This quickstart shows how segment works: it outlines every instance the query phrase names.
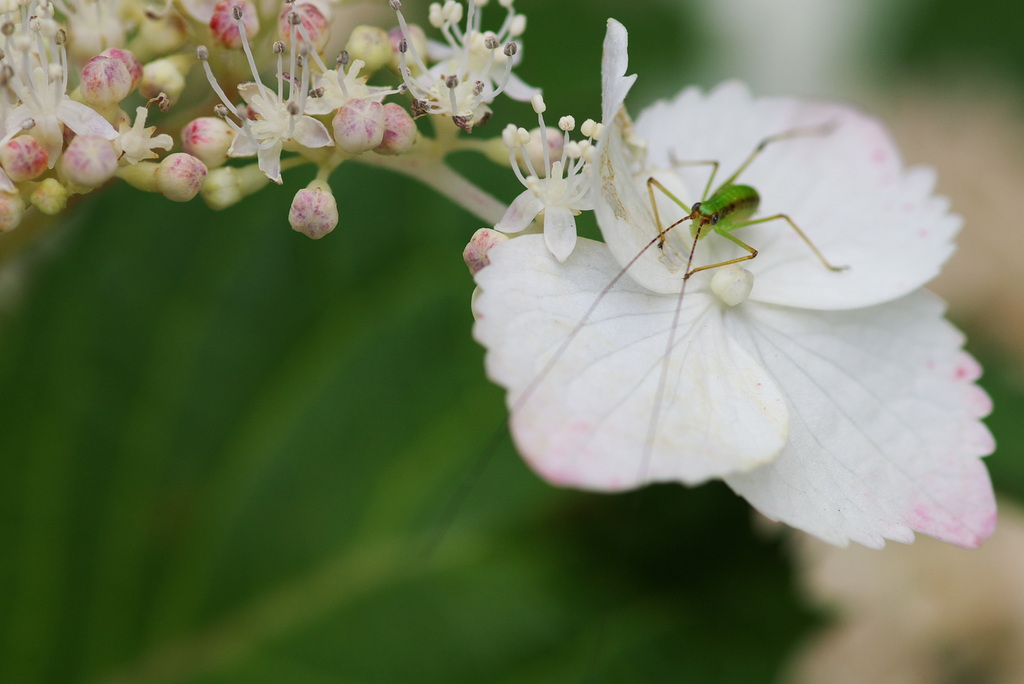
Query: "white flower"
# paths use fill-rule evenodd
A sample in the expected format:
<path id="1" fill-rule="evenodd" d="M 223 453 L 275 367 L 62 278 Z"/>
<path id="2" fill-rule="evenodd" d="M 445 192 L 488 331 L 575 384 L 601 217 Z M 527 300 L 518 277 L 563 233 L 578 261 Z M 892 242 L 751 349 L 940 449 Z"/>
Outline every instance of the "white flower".
<path id="1" fill-rule="evenodd" d="M 463 17 L 463 6 L 453 0 L 430 4 L 430 23 L 445 36 L 446 44 L 432 42 L 429 46 L 430 57 L 438 62 L 429 68 L 425 61 L 427 56 L 418 54 L 402 12 L 400 0 L 391 0 L 391 6 L 396 12 L 404 38 L 400 46 L 400 71 L 404 84 L 414 99 L 414 113 L 450 116 L 459 127 L 468 131 L 491 115 L 490 104 L 502 91 L 517 100 L 526 100 L 539 92 L 514 76 L 511 71 L 520 58 L 515 40 L 525 29 L 526 17 L 515 12 L 512 0 L 501 0 L 500 4 L 507 9 L 506 17 L 498 32 L 482 31 L 482 7 L 487 3 L 480 0 L 468 0 L 465 27 L 460 27 Z M 407 52 L 412 61 L 412 68 L 407 63 Z"/>
<path id="2" fill-rule="evenodd" d="M 552 483 L 613 492 L 659 481 L 697 483 L 720 478 L 764 514 L 841 546 L 850 540 L 880 548 L 886 538 L 910 543 L 916 530 L 963 546 L 975 546 L 994 529 L 995 509 L 989 477 L 980 459 L 995 447 L 980 418 L 991 410 L 987 395 L 974 384 L 981 369 L 961 348 L 964 337 L 942 318 L 943 303 L 919 289 L 950 255 L 960 219 L 947 213 L 946 200 L 932 196 L 933 174 L 925 169 L 904 170 L 888 136 L 878 123 L 846 107 L 781 99 L 753 100 L 743 87 L 727 83 L 706 97 L 693 88 L 642 113 L 635 133 L 651 142 L 649 165 L 636 170 L 628 118 L 620 108 L 634 77 L 626 77 L 626 29 L 610 20 L 603 65 L 604 129 L 593 159 L 593 202 L 605 244 L 582 239 L 564 264 L 552 258 L 539 235 L 518 237 L 489 251 L 491 265 L 479 271 L 475 335 L 488 349 L 487 373 L 508 389 L 513 437 L 530 465 Z M 723 174 L 732 173 L 763 138 L 791 129 L 828 123 L 833 132 L 770 144 L 737 181 L 757 187 L 763 199 L 760 217 L 786 211 L 830 261 L 850 267 L 841 273 L 827 269 L 789 225 L 777 220 L 738 231 L 761 253 L 744 264 L 751 276 L 733 277 L 738 269 L 713 269 L 695 274 L 679 297 L 692 240 L 686 223 L 672 231 L 662 251 L 645 186 L 654 174 L 684 201 L 700 200 L 709 168 L 673 166 L 672 160 L 720 160 Z M 695 247 L 694 267 L 748 255 L 714 233 Z M 687 214 L 669 201 L 657 204 L 665 227 Z M 742 285 L 753 277 L 753 288 L 745 302 Z"/>
<path id="3" fill-rule="evenodd" d="M 336 111 L 350 101 L 356 99 L 380 101 L 386 96 L 398 92 L 386 87 L 366 85 L 368 75 L 359 75 L 365 64 L 362 60 L 357 59 L 352 61 L 346 72 L 342 63 L 335 69 L 328 69 L 313 78 L 313 90 L 317 96 L 306 99 L 305 112 L 311 115 L 329 114 Z"/>
<path id="4" fill-rule="evenodd" d="M 334 142 L 323 124 L 305 113 L 308 97 L 310 72 L 308 60 L 313 59 L 323 71 L 328 71 L 315 51 L 307 50 L 309 43 L 301 26 L 294 24 L 291 45 L 287 49 L 283 42 L 274 43 L 274 52 L 277 56 L 276 91 L 261 82 L 249 44 L 240 8 L 236 7 L 233 11 L 243 49 L 255 81 L 240 84 L 237 90 L 247 105 L 239 114 L 218 84 L 208 63 L 208 50 L 204 47 L 197 48 L 197 55 L 202 62 L 209 82 L 225 107 L 222 113 L 234 112 L 240 119 L 239 125 L 226 118 L 226 122 L 237 132 L 227 152 L 230 157 L 257 156 L 259 167 L 270 180 L 281 185 L 281 155 L 283 150 L 296 151 L 332 146 Z M 290 50 L 288 71 L 284 65 L 284 51 Z M 305 55 L 300 55 L 296 45 L 303 44 Z M 284 93 L 287 82 L 287 97 Z"/>
<path id="5" fill-rule="evenodd" d="M 234 157 L 257 155 L 260 169 L 273 181 L 280 184 L 282 180 L 280 172 L 280 156 L 285 145 L 294 141 L 299 147 L 316 148 L 333 145 L 330 135 L 323 124 L 310 116 L 301 114 L 292 101 L 283 99 L 277 94 L 259 83 L 243 83 L 238 86 L 239 93 L 256 117 L 245 122 L 245 126 L 233 141 L 227 154 Z"/>
<path id="6" fill-rule="evenodd" d="M 526 147 L 531 138 L 530 133 L 511 124 L 505 129 L 503 137 L 510 154 L 510 164 L 519 180 L 527 188 L 512 203 L 501 220 L 495 226 L 496 230 L 507 233 L 521 232 L 543 211 L 545 243 L 558 261 L 564 261 L 573 250 L 577 239 L 575 215 L 592 208 L 589 190 L 589 164 L 590 140 L 585 140 L 583 145 L 569 141 L 569 133 L 575 125 L 571 117 L 563 117 L 559 123 L 564 135 L 561 159 L 552 162 L 543 118 L 544 104 L 538 94 L 534 99 L 534 106 L 538 113 L 540 145 L 543 151 L 543 165 L 546 175 L 542 179 L 538 175 Z M 521 153 L 531 175 L 524 178 L 516 158 L 517 152 Z M 593 122 L 588 122 L 590 130 L 594 128 Z"/>

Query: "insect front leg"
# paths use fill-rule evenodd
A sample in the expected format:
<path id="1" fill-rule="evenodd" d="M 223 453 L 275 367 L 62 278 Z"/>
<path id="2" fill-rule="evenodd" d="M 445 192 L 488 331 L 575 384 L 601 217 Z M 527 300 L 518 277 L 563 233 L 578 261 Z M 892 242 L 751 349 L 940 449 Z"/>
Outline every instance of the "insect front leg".
<path id="1" fill-rule="evenodd" d="M 759 254 L 757 250 L 733 235 L 729 232 L 715 230 L 718 234 L 736 244 L 749 252 L 748 255 L 725 261 L 695 268 L 687 272 L 684 276 L 684 281 L 689 279 L 695 273 L 737 263 L 755 258 Z M 730 230 L 748 224 L 741 224 L 729 227 Z"/>
<path id="2" fill-rule="evenodd" d="M 688 216 L 691 212 L 690 207 L 680 200 L 659 181 L 653 177 L 649 177 L 647 181 L 647 186 L 650 202 L 659 234 L 658 241 L 659 248 L 663 248 L 668 231 L 670 230 L 686 219 L 685 218 L 679 220 L 664 228 L 660 215 L 654 193 L 654 188 L 657 187 L 660 191 L 684 210 Z"/>

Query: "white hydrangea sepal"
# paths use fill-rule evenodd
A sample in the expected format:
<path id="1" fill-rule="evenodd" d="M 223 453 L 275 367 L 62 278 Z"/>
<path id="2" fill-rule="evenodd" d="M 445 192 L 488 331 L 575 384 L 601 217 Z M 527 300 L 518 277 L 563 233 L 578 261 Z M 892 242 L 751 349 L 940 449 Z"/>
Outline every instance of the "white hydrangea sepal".
<path id="1" fill-rule="evenodd" d="M 607 491 L 627 490 L 648 482 L 677 481 L 694 484 L 769 462 L 783 448 L 789 428 L 786 401 L 770 376 L 724 332 L 721 315 L 701 316 L 711 295 L 687 296 L 678 325 L 684 330 L 701 321 L 698 335 L 675 334 L 678 343 L 669 374 L 661 420 L 645 461 L 643 453 L 655 407 L 661 360 L 674 319 L 675 299 L 651 294 L 625 277 L 620 279 L 574 336 L 574 325 L 585 317 L 596 298 L 620 269 L 601 243 L 580 238 L 572 255 L 560 265 L 539 235 L 526 235 L 497 246 L 488 253 L 491 264 L 475 275 L 481 292 L 476 302 L 474 336 L 488 348 L 487 369 L 490 378 L 508 388 L 513 436 L 525 459 L 546 479 L 557 484 Z"/>
<path id="2" fill-rule="evenodd" d="M 964 547 L 976 547 L 994 531 L 997 510 L 989 475 L 980 457 L 991 454 L 996 444 L 981 419 L 991 411 L 991 400 L 975 383 L 982 369 L 962 348 L 964 336 L 943 318 L 944 304 L 932 294 L 920 290 L 891 303 L 852 311 L 802 311 L 765 305 L 748 307 L 749 324 L 730 327 L 740 344 L 756 351 L 768 372 L 781 384 L 791 407 L 790 438 L 776 460 L 760 468 L 724 477 L 726 483 L 762 513 L 841 547 L 849 540 L 878 549 L 888 539 L 910 543 L 916 531 Z"/>

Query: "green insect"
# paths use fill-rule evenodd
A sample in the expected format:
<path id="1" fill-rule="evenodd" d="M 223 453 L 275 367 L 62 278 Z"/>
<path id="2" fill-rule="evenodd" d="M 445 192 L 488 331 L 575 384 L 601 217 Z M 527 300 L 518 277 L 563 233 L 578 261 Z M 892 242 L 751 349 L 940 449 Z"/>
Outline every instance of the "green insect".
<path id="1" fill-rule="evenodd" d="M 751 219 L 760 206 L 760 196 L 756 189 L 748 185 L 736 184 L 736 180 L 768 145 L 774 142 L 799 137 L 829 134 L 834 126 L 827 125 L 794 129 L 763 139 L 734 173 L 730 176 L 708 196 L 719 167 L 719 161 L 701 161 L 677 163 L 676 165 L 711 165 L 712 169 L 700 201 L 689 207 L 653 177 L 647 180 L 648 191 L 659 233 L 656 243 L 663 250 L 669 231 L 685 221 L 692 221 L 690 229 L 693 242 L 683 280 L 687 280 L 695 273 L 752 259 L 757 256 L 758 251 L 732 234 L 735 229 L 782 219 L 791 226 L 824 265 L 832 271 L 843 271 L 847 266 L 835 266 L 830 263 L 809 238 L 788 215 L 781 213 L 757 219 Z M 747 255 L 717 263 L 691 268 L 693 257 L 697 242 L 713 232 L 722 236 L 747 251 Z M 655 186 L 688 214 L 664 228 L 658 210 L 654 193 Z"/>

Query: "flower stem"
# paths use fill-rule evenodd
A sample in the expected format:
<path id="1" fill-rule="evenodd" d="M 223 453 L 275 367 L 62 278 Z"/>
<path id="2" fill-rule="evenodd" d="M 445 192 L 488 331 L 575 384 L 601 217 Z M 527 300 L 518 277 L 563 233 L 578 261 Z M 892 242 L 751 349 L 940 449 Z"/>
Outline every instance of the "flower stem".
<path id="1" fill-rule="evenodd" d="M 429 187 L 436 190 L 456 203 L 490 226 L 494 225 L 503 217 L 507 206 L 469 181 L 438 158 L 413 155 L 389 156 L 368 154 L 357 157 L 354 161 L 380 167 L 415 178 Z"/>

